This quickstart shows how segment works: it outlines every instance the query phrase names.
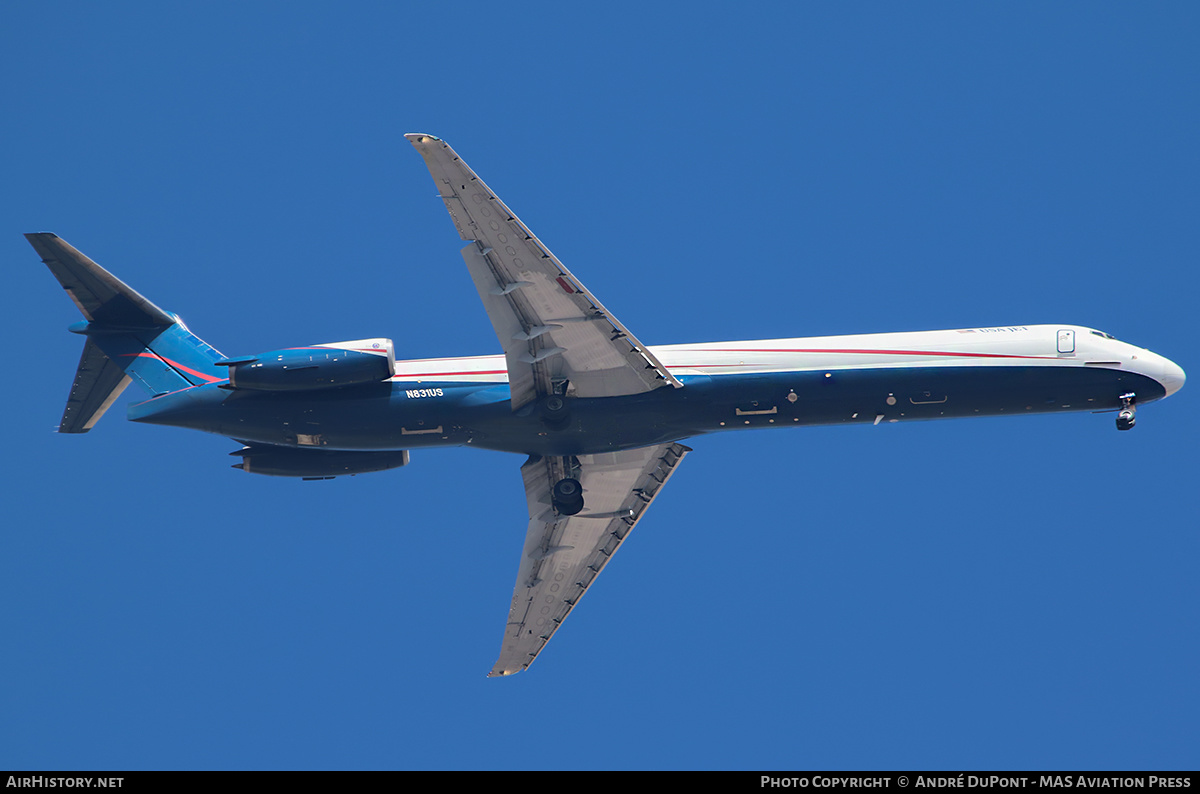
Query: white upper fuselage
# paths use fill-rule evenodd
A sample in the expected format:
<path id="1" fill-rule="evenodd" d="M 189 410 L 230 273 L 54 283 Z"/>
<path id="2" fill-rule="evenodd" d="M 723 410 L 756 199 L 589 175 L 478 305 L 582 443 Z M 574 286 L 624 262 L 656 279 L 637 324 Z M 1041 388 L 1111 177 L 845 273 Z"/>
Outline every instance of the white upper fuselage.
<path id="1" fill-rule="evenodd" d="M 1065 325 L 1031 325 L 948 330 L 650 346 L 649 350 L 677 377 L 692 375 L 714 376 L 796 371 L 964 366 L 992 367 L 1017 366 L 1080 367 L 1115 369 L 1140 374 L 1160 382 L 1168 396 L 1181 388 L 1186 377 L 1182 369 L 1167 358 L 1086 327 Z M 505 356 L 500 355 L 396 361 L 395 382 L 445 381 L 452 382 L 507 382 Z"/>

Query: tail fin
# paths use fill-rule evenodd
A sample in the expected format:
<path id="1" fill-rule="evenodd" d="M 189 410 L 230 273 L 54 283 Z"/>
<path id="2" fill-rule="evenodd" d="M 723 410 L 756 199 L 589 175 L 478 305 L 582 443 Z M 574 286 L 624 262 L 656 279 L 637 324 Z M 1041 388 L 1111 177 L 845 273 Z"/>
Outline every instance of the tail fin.
<path id="1" fill-rule="evenodd" d="M 190 332 L 174 314 L 168 314 L 54 234 L 37 232 L 26 237 L 86 319 L 69 330 L 88 336 L 58 432 L 81 433 L 89 431 L 130 382 L 136 382 L 153 396 L 205 383 L 225 380 L 228 374 L 213 364 L 224 357 Z"/>

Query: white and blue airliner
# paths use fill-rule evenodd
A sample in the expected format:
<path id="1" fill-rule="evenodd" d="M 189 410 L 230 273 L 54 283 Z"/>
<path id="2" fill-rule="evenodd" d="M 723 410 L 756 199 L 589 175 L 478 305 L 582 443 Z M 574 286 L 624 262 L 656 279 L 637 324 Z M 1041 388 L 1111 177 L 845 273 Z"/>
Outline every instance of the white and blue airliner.
<path id="1" fill-rule="evenodd" d="M 177 315 L 164 311 L 52 233 L 28 234 L 28 239 L 85 318 L 69 328 L 86 340 L 59 431 L 87 433 L 131 381 L 150 395 L 128 409 L 132 421 L 185 427 L 228 436 L 242 444 L 235 467 L 251 473 L 318 480 L 405 466 L 412 448 L 467 445 L 522 454 L 529 521 L 499 658 L 490 675 L 508 675 L 528 668 L 616 551 L 690 450 L 679 442 L 703 434 L 753 428 L 885 423 L 946 418 L 1082 411 L 1114 413 L 1119 430 L 1132 428 L 1137 407 L 1178 392 L 1186 374 L 1169 359 L 1091 328 L 1069 325 L 1025 325 L 902 333 L 646 346 L 581 283 L 445 142 L 430 135 L 410 133 L 466 246 L 460 251 L 500 341 L 501 355 L 397 361 L 389 338 L 363 339 L 226 357 L 191 333 Z"/>

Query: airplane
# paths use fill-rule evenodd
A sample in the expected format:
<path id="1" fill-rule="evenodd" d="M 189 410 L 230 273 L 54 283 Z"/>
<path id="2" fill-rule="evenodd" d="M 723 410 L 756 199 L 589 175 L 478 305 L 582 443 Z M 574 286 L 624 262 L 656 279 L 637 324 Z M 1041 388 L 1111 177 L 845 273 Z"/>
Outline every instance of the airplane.
<path id="1" fill-rule="evenodd" d="M 249 473 L 318 480 L 406 466 L 413 448 L 469 446 L 520 453 L 529 520 L 498 660 L 488 676 L 505 676 L 528 669 L 691 450 L 680 441 L 721 431 L 817 425 L 864 425 L 947 418 L 1078 411 L 1115 412 L 1118 430 L 1133 428 L 1138 406 L 1170 396 L 1184 386 L 1185 372 L 1169 359 L 1095 329 L 1074 325 L 1024 325 L 917 332 L 648 346 L 612 315 L 446 143 L 430 134 L 405 136 L 422 156 L 465 246 L 460 251 L 504 352 L 500 355 L 397 361 L 392 339 L 374 338 L 290 348 L 228 358 L 194 335 L 177 315 L 164 311 L 52 233 L 25 235 L 85 318 L 68 329 L 86 339 L 58 432 L 87 433 L 132 381 L 151 396 L 127 409 L 131 421 L 196 429 L 229 437 L 241 444 L 234 467 Z"/>

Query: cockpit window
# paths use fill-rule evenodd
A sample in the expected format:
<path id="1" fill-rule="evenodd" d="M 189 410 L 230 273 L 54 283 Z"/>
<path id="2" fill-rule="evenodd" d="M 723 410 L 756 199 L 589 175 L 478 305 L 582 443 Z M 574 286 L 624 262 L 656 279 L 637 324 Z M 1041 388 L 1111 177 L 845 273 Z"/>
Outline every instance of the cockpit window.
<path id="1" fill-rule="evenodd" d="M 1094 330 L 1092 330 L 1091 333 L 1098 336 L 1115 341 L 1117 337 L 1115 337 L 1110 334 Z"/>

